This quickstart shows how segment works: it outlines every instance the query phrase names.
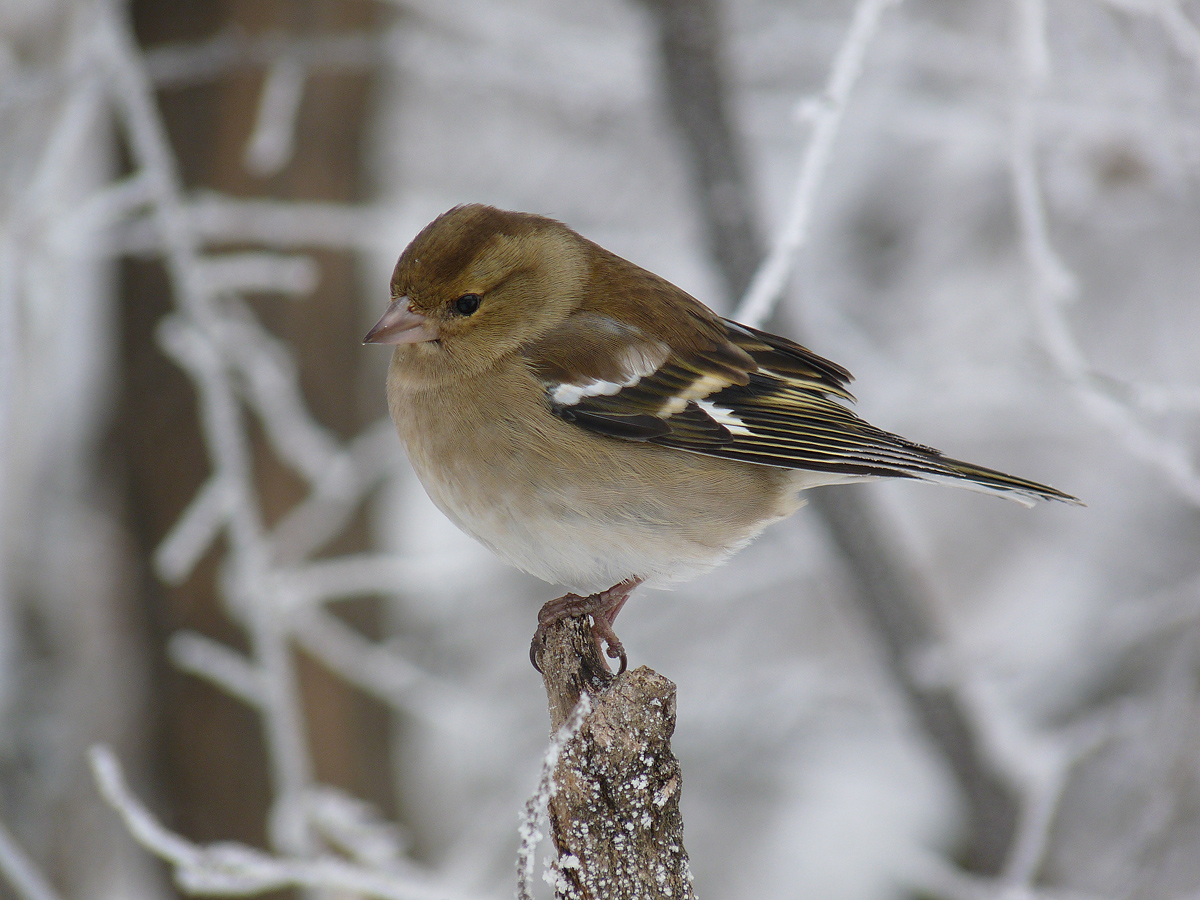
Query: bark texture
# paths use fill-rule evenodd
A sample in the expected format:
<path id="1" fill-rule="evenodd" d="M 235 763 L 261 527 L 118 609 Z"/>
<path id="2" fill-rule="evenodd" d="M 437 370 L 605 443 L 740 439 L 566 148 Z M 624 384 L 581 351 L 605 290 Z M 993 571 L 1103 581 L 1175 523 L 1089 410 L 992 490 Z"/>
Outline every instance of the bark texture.
<path id="1" fill-rule="evenodd" d="M 592 703 L 592 711 L 562 752 L 555 774 L 556 791 L 548 804 L 552 835 L 558 853 L 556 895 L 563 900 L 621 900 L 639 898 L 694 898 L 679 806 L 682 779 L 680 767 L 669 746 L 676 722 L 675 684 L 645 666 L 613 677 L 589 633 L 586 618 L 565 619 L 550 627 L 535 653 L 545 681 L 552 727 L 557 730 L 586 690 Z"/>

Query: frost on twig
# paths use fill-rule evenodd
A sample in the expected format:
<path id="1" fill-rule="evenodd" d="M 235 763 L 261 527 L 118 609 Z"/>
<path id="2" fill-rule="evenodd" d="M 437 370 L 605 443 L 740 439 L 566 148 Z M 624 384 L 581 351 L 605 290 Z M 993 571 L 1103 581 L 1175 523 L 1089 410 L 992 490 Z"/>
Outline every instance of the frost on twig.
<path id="1" fill-rule="evenodd" d="M 287 888 L 308 888 L 389 900 L 428 900 L 458 896 L 407 866 L 389 871 L 384 864 L 395 860 L 395 842 L 381 841 L 382 830 L 374 826 L 364 836 L 358 811 L 350 811 L 354 822 L 347 821 L 345 800 L 339 800 L 335 813 L 340 813 L 342 834 L 350 823 L 358 833 L 349 839 L 360 858 L 372 865 L 362 865 L 331 855 L 300 858 L 268 854 L 244 844 L 227 842 L 205 845 L 194 844 L 163 826 L 129 789 L 118 761 L 106 746 L 94 746 L 89 753 L 92 770 L 102 796 L 123 819 L 130 833 L 143 847 L 173 866 L 175 881 L 184 892 L 195 895 L 246 895 Z M 332 806 L 327 793 L 316 793 L 305 806 L 325 814 L 318 819 L 328 828 Z"/>
<path id="2" fill-rule="evenodd" d="M 295 125 L 304 91 L 305 69 L 298 59 L 285 54 L 271 65 L 262 94 L 255 128 L 245 152 L 245 164 L 250 171 L 259 176 L 273 175 L 285 167 L 292 157 Z"/>
<path id="3" fill-rule="evenodd" d="M 694 898 L 679 806 L 681 769 L 669 746 L 675 723 L 675 684 L 644 666 L 611 678 L 583 619 L 565 619 L 551 627 L 536 656 L 546 687 L 552 725 L 559 729 L 584 697 L 590 697 L 592 710 L 563 748 L 556 767 L 548 805 L 551 833 L 559 857 L 548 876 L 559 898 Z"/>
<path id="4" fill-rule="evenodd" d="M 965 802 L 968 823 L 964 861 L 976 871 L 998 873 L 1008 852 L 1018 813 L 1016 796 L 987 753 L 976 722 L 957 685 L 924 686 L 913 675 L 908 661 L 942 640 L 931 610 L 929 589 L 922 574 L 896 544 L 882 510 L 860 494 L 814 491 L 810 506 L 826 526 L 855 585 L 857 602 L 866 614 L 890 670 L 915 719 L 953 775 Z M 878 22 L 891 0 L 858 0 L 850 27 L 836 52 L 821 104 L 813 108 L 814 134 L 801 163 L 799 182 L 784 229 L 759 269 L 745 299 L 734 315 L 741 320 L 760 325 L 776 308 L 799 251 L 807 238 L 812 206 L 848 103 L 863 67 L 865 54 L 878 29 Z M 709 143 L 735 144 L 734 128 L 714 96 L 690 99 L 672 85 L 672 103 L 690 108 L 691 116 L 683 117 L 688 150 L 694 158 L 705 158 Z M 745 233 L 735 237 L 732 225 L 713 219 L 709 230 L 727 232 L 730 240 L 755 243 L 749 222 L 741 226 Z M 689 50 L 696 56 L 715 57 L 718 47 L 692 42 Z M 739 272 L 727 270 L 725 280 L 736 285 Z M 715 70 L 713 62 L 698 66 Z"/>
<path id="5" fill-rule="evenodd" d="M 817 191 L 822 181 L 851 94 L 861 73 L 866 50 L 876 32 L 879 20 L 885 8 L 896 0 L 860 0 L 856 7 L 851 27 L 837 54 L 821 98 L 805 105 L 803 114 L 813 122 L 813 133 L 802 160 L 793 199 L 784 224 L 769 254 L 759 267 L 736 313 L 738 320 L 753 326 L 761 326 L 766 322 L 785 288 L 799 250 L 806 244 Z"/>
<path id="6" fill-rule="evenodd" d="M 59 900 L 59 896 L 42 873 L 18 844 L 4 824 L 0 821 L 0 877 L 9 884 L 20 900 Z"/>
<path id="7" fill-rule="evenodd" d="M 539 827 L 540 820 L 546 815 L 550 800 L 558 788 L 554 776 L 565 745 L 576 737 L 584 721 L 591 711 L 590 697 L 585 691 L 580 696 L 573 710 L 556 730 L 543 757 L 542 767 L 537 787 L 526 803 L 519 828 L 520 844 L 517 855 L 517 890 L 518 900 L 531 900 L 530 880 L 533 874 L 536 850 L 544 836 Z"/>
<path id="8" fill-rule="evenodd" d="M 328 842 L 347 852 L 347 830 L 334 821 L 350 808 L 322 803 L 323 818 L 315 816 L 308 801 L 317 787 L 305 702 L 296 670 L 293 610 L 302 601 L 317 605 L 331 598 L 318 591 L 347 585 L 305 568 L 310 556 L 344 529 L 363 497 L 389 472 L 383 429 L 371 427 L 350 442 L 314 417 L 300 388 L 300 369 L 291 348 L 264 327 L 248 298 L 260 290 L 300 299 L 330 277 L 307 241 L 324 233 L 316 247 L 344 249 L 360 246 L 363 226 L 379 217 L 358 207 L 326 202 L 308 204 L 306 212 L 285 204 L 191 196 L 156 94 L 155 80 L 178 83 L 212 77 L 247 53 L 270 69 L 249 151 L 249 162 L 260 173 L 272 172 L 306 149 L 293 142 L 296 117 L 316 54 L 331 65 L 362 49 L 363 35 L 307 44 L 286 38 L 210 43 L 193 51 L 167 49 L 147 60 L 121 7 L 98 3 L 85 37 L 90 71 L 97 72 L 97 102 L 104 101 L 128 150 L 130 176 L 82 205 L 62 235 L 78 243 L 90 244 L 93 231 L 109 253 L 141 247 L 164 264 L 174 309 L 156 325 L 160 347 L 193 381 L 200 429 L 208 458 L 209 475 L 160 544 L 154 558 L 161 578 L 175 586 L 185 583 L 200 560 L 219 544 L 222 566 L 219 590 L 225 609 L 245 632 L 247 649 L 236 651 L 197 633 L 181 632 L 170 643 L 172 661 L 250 706 L 261 719 L 273 793 L 268 832 L 276 857 L 254 863 L 264 885 L 311 883 L 278 875 L 279 858 L 302 860 L 288 869 L 328 865 L 309 861 Z M 393 701 L 414 677 L 404 663 L 374 651 L 367 657 L 374 680 L 399 678 L 381 691 Z M 276 462 L 301 478 L 304 496 L 280 519 L 270 489 Z M 365 568 L 368 577 L 390 577 L 393 590 L 406 570 L 386 565 Z M 380 848 L 359 835 L 356 857 L 373 860 Z M 309 643 L 318 643 L 329 620 L 308 621 Z M 231 220 L 239 221 L 246 248 L 231 250 Z M 165 497 L 186 488 L 186 480 L 157 484 Z M 152 370 L 134 367 L 129 396 Z M 379 55 L 358 53 L 357 69 Z"/>
<path id="9" fill-rule="evenodd" d="M 1029 298 L 1036 325 L 1036 335 L 1053 365 L 1078 398 L 1079 406 L 1096 424 L 1114 436 L 1131 456 L 1158 470 L 1181 497 L 1194 506 L 1200 505 L 1200 470 L 1189 447 L 1148 427 L 1115 388 L 1120 382 L 1094 370 L 1072 328 L 1066 312 L 1079 293 L 1078 279 L 1057 252 L 1049 237 L 1049 221 L 1038 170 L 1038 103 L 1044 96 L 1049 72 L 1046 44 L 1046 10 L 1044 0 L 1019 0 L 1014 6 L 1018 82 L 1011 141 L 1010 168 L 1017 219 L 1030 276 Z M 1177 37 L 1182 27 L 1190 37 L 1195 33 L 1185 19 L 1182 25 L 1170 11 L 1179 9 L 1173 4 L 1157 4 L 1155 9 L 1166 10 L 1168 31 Z M 1186 401 L 1194 391 L 1141 391 L 1130 385 L 1127 392 Z"/>

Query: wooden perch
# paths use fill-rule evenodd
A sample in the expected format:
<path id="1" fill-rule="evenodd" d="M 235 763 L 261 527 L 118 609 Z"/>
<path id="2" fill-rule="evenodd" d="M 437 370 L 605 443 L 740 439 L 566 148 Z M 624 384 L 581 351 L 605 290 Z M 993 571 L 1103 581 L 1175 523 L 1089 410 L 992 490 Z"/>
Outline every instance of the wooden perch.
<path id="1" fill-rule="evenodd" d="M 679 809 L 681 769 L 669 746 L 676 722 L 675 684 L 644 666 L 613 677 L 591 636 L 586 618 L 567 618 L 547 628 L 534 654 L 544 678 L 553 730 L 559 728 L 586 690 L 593 710 L 564 749 L 554 775 L 556 790 L 548 804 L 553 841 L 558 852 L 556 895 L 561 900 L 620 900 L 627 898 L 694 898 L 688 861 L 682 839 L 683 825 Z"/>

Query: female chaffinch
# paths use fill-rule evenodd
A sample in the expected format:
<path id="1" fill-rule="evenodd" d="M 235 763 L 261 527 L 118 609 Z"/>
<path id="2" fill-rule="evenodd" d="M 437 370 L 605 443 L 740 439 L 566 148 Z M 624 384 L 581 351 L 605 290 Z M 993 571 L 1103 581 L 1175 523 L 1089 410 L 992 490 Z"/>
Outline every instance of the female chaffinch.
<path id="1" fill-rule="evenodd" d="M 391 304 L 364 341 L 396 345 L 386 381 L 389 408 L 412 465 L 432 500 L 457 526 L 523 571 L 591 593 L 562 597 L 543 606 L 538 629 L 565 616 L 591 614 L 594 634 L 626 665 L 611 624 L 634 586 L 675 582 L 713 567 L 801 505 L 800 492 L 813 486 L 892 477 L 951 484 L 1008 497 L 1028 505 L 1043 499 L 1078 503 L 1077 499 L 1048 486 L 954 459 L 868 424 L 847 408 L 849 372 L 792 341 L 721 318 L 678 287 L 587 240 L 557 220 L 480 205 L 455 206 L 425 227 L 401 254 L 391 281 Z"/>

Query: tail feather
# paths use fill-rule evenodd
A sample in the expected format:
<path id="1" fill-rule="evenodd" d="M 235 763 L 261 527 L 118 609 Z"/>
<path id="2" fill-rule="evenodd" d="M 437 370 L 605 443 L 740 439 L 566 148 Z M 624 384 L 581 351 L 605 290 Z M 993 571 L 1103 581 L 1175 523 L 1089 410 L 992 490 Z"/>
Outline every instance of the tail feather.
<path id="1" fill-rule="evenodd" d="M 1029 507 L 1042 500 L 1055 501 L 1081 506 L 1086 505 L 1077 498 L 1050 486 L 988 468 L 943 456 L 933 451 L 926 466 L 900 469 L 895 474 L 929 482 L 949 485 L 1004 497 Z"/>

